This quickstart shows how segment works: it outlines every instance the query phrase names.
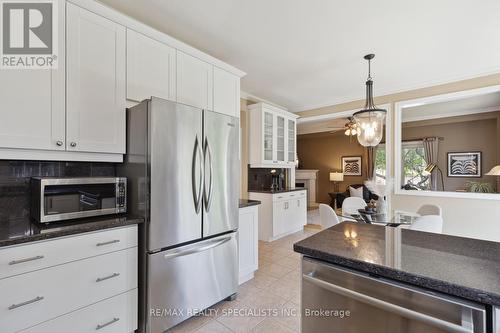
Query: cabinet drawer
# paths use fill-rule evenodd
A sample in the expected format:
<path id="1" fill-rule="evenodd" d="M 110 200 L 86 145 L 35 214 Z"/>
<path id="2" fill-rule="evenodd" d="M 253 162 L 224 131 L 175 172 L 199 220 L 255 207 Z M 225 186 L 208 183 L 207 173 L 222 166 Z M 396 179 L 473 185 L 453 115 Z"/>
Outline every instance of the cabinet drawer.
<path id="1" fill-rule="evenodd" d="M 296 198 L 305 197 L 306 192 L 305 190 L 303 191 L 296 191 L 273 194 L 273 201 L 289 200 L 292 199 Z"/>
<path id="2" fill-rule="evenodd" d="M 137 247 L 128 249 L 49 268 L 0 280 L 0 326 L 3 332 L 14 332 L 78 309 L 88 305 L 133 289 L 137 288 Z"/>
<path id="3" fill-rule="evenodd" d="M 61 264 L 73 261 L 124 249 L 137 246 L 137 225 L 134 226 L 112 229 L 75 236 L 70 236 L 62 238 L 23 245 L 10 247 L 0 250 L 0 280 L 7 277 Z"/>
<path id="4" fill-rule="evenodd" d="M 58 332 L 89 333 L 99 331 L 105 333 L 129 333 L 137 329 L 137 288 L 130 291 L 92 305 L 57 318 L 32 327 L 20 332 L 27 333 L 53 333 Z"/>

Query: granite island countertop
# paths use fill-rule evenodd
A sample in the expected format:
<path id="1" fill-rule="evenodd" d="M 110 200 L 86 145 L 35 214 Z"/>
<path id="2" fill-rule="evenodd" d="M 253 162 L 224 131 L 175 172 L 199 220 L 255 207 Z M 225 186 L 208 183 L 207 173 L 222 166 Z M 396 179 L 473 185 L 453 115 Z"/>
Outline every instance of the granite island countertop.
<path id="1" fill-rule="evenodd" d="M 243 199 L 239 199 L 239 208 L 243 208 L 251 206 L 260 205 L 261 203 L 261 201 L 255 200 Z"/>
<path id="2" fill-rule="evenodd" d="M 500 306 L 500 263 L 498 259 L 500 252 L 500 243 L 440 234 L 429 233 L 405 229 L 348 222 L 344 222 L 325 230 L 294 244 L 294 250 L 308 257 L 382 277 L 485 304 Z"/>
<path id="3" fill-rule="evenodd" d="M 258 190 L 248 190 L 248 192 L 261 193 L 265 193 L 274 194 L 290 192 L 299 191 L 305 191 L 308 189 L 301 187 L 297 188 L 288 188 L 277 190 L 266 189 Z"/>
<path id="4" fill-rule="evenodd" d="M 129 225 L 143 223 L 145 219 L 125 214 L 123 215 L 116 215 L 104 216 L 50 223 L 46 224 L 41 224 L 34 221 L 29 218 L 8 220 L 9 221 L 0 221 L 0 248 L 2 247 L 43 240 L 59 237 L 78 234 L 88 232 Z"/>

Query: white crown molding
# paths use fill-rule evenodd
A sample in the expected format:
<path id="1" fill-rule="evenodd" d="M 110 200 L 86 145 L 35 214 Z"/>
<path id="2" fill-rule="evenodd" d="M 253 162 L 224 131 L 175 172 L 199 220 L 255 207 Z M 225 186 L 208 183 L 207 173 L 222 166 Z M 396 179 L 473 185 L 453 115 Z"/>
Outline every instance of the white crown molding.
<path id="1" fill-rule="evenodd" d="M 259 97 L 241 90 L 240 92 L 240 96 L 243 100 L 244 99 L 257 103 L 261 102 L 290 112 L 287 108 L 278 104 L 265 99 Z"/>
<path id="2" fill-rule="evenodd" d="M 491 75 L 500 74 L 500 68 L 496 67 L 494 68 L 490 68 L 475 74 L 462 75 L 450 76 L 445 79 L 424 81 L 418 84 L 401 87 L 397 89 L 391 89 L 391 88 L 383 90 L 376 89 L 377 94 L 374 98 L 398 94 L 421 89 L 430 88 L 437 86 L 454 83 L 467 80 L 475 79 Z M 298 113 L 318 109 L 330 107 L 336 105 L 343 104 L 365 99 L 365 95 L 356 94 L 322 103 L 290 108 L 290 112 Z M 376 79 L 374 84 L 376 85 Z"/>
<path id="3" fill-rule="evenodd" d="M 500 106 L 495 106 L 493 107 L 489 107 L 467 110 L 463 110 L 445 113 L 435 114 L 429 115 L 413 116 L 409 116 L 403 117 L 402 122 L 404 123 L 418 121 L 430 120 L 444 118 L 469 115 L 485 113 L 500 111 Z"/>

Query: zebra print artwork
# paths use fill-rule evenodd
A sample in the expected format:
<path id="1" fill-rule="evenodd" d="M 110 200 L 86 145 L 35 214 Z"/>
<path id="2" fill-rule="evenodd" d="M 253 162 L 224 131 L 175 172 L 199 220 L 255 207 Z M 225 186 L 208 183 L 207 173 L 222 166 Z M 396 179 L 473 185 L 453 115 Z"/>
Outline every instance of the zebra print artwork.
<path id="1" fill-rule="evenodd" d="M 342 157 L 342 162 L 343 172 L 344 176 L 361 176 L 362 174 L 362 157 L 360 156 L 355 156 L 353 157 Z"/>
<path id="2" fill-rule="evenodd" d="M 458 152 L 456 153 L 448 153 L 448 177 L 481 177 L 481 152 Z"/>

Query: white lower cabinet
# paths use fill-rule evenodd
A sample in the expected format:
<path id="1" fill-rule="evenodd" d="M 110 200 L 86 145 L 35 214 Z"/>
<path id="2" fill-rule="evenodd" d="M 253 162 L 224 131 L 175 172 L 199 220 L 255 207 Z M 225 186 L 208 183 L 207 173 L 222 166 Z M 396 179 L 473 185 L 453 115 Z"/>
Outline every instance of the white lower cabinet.
<path id="1" fill-rule="evenodd" d="M 124 318 L 117 327 L 129 327 L 131 322 L 136 328 L 137 301 L 132 302 L 128 301 L 114 309 L 122 315 L 115 314 L 109 311 L 90 309 L 101 302 L 135 290 L 138 286 L 137 279 L 138 256 L 137 245 L 137 226 L 117 229 L 116 230 L 133 232 L 133 239 L 128 243 L 130 247 L 122 249 L 120 243 L 108 236 L 120 236 L 109 234 L 111 230 L 78 236 L 73 236 L 16 247 L 16 246 L 0 250 L 0 258 L 20 258 L 21 262 L 9 261 L 10 266 L 25 266 L 26 270 L 9 272 L 17 274 L 0 279 L 0 331 L 8 333 L 30 328 L 29 332 L 47 332 L 48 328 L 55 332 L 66 332 L 54 328 L 65 327 L 67 319 L 63 316 L 75 311 L 82 313 L 82 317 L 72 314 L 68 316 L 81 320 L 84 316 L 88 324 L 94 325 L 93 330 L 99 325 L 104 325 L 119 317 Z M 44 253 L 49 256 L 39 255 L 42 259 L 28 260 L 36 257 L 25 258 L 29 246 L 35 248 L 39 246 L 37 253 Z M 71 325 L 68 331 L 75 332 L 90 332 L 85 326 Z M 93 238 L 92 246 L 85 250 L 81 237 Z M 117 245 L 117 251 L 109 252 L 100 248 Z M 109 332 L 132 332 L 135 328 L 129 330 L 109 330 Z M 129 295 L 126 300 L 136 300 L 137 296 Z M 49 245 L 59 248 L 59 254 L 51 249 Z M 72 246 L 67 240 L 74 240 L 75 250 Z M 39 330 L 33 326 L 44 323 Z M 127 316 L 131 316 L 134 321 L 128 322 Z M 104 238 L 99 237 L 101 233 L 107 234 Z M 74 253 L 68 256 L 65 252 Z M 54 319 L 53 323 L 46 322 Z M 122 245 L 127 243 L 124 239 Z M 128 308 L 128 313 L 123 314 Z"/>
<path id="2" fill-rule="evenodd" d="M 110 333 L 129 333 L 134 332 L 137 327 L 137 288 L 127 292 L 99 302 L 90 306 L 81 309 L 32 327 L 20 332 L 27 333 L 56 333 L 60 332 L 83 333 L 89 333 L 99 331 Z"/>
<path id="3" fill-rule="evenodd" d="M 249 192 L 249 198 L 253 200 L 257 200 L 261 201 L 261 207 L 259 211 L 259 240 L 266 241 L 272 241 L 298 231 L 302 230 L 304 225 L 307 224 L 307 190 L 295 191 L 279 193 L 271 193 Z"/>
<path id="4" fill-rule="evenodd" d="M 239 253 L 239 285 L 253 278 L 255 272 L 258 268 L 258 217 L 259 205 L 245 207 L 239 209 L 238 247 Z"/>

